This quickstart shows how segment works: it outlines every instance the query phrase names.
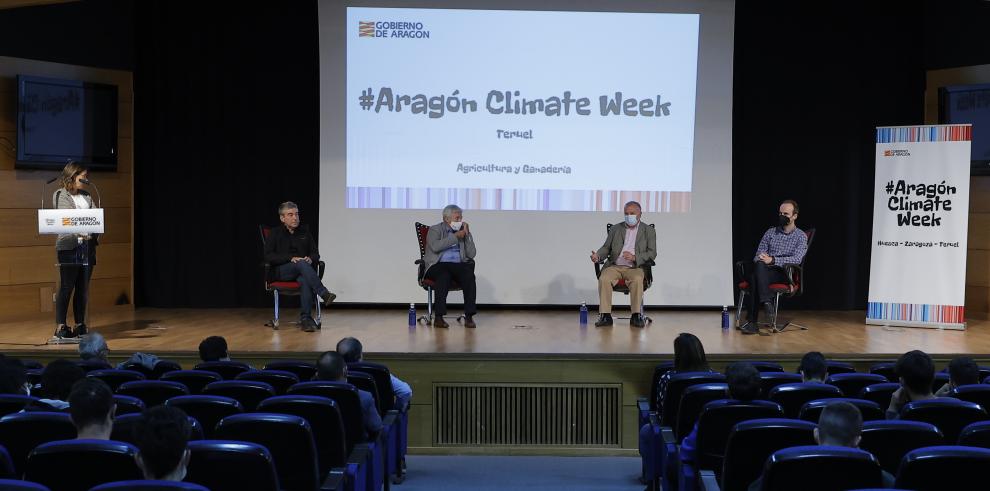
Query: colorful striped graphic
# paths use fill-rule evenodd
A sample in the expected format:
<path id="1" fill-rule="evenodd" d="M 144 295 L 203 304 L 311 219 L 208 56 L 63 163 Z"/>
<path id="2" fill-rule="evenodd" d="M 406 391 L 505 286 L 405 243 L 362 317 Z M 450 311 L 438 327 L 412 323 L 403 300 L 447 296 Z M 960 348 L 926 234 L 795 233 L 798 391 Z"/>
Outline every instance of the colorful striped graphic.
<path id="1" fill-rule="evenodd" d="M 372 21 L 367 22 L 365 21 L 359 21 L 359 37 L 374 37 L 375 33 L 374 22 Z"/>
<path id="2" fill-rule="evenodd" d="M 921 126 L 887 127 L 876 128 L 876 143 L 930 142 L 961 141 L 972 141 L 972 125 L 940 125 L 938 126 Z"/>
<path id="3" fill-rule="evenodd" d="M 964 306 L 917 304 L 874 302 L 868 302 L 867 319 L 950 324 L 963 324 L 965 320 Z"/>
<path id="4" fill-rule="evenodd" d="M 580 211 L 621 211 L 626 202 L 634 200 L 641 204 L 644 212 L 681 213 L 691 211 L 691 192 L 661 191 L 575 190 L 484 189 L 439 188 L 346 187 L 346 208 L 393 209 L 439 209 L 449 204 L 454 204 L 470 210 Z"/>

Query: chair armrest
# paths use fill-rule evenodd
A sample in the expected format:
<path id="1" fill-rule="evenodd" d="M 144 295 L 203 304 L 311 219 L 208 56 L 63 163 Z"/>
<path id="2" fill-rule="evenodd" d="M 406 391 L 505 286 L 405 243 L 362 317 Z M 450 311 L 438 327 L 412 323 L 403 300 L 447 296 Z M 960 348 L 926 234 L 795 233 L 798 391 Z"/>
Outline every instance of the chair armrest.
<path id="1" fill-rule="evenodd" d="M 672 427 L 661 427 L 660 429 L 662 438 L 664 444 L 668 444 L 677 445 L 677 441 Z"/>
<path id="2" fill-rule="evenodd" d="M 326 266 L 324 261 L 319 261 L 317 265 L 317 268 L 318 276 L 321 280 L 323 278 L 325 270 L 325 266 Z"/>
<path id="3" fill-rule="evenodd" d="M 320 486 L 320 491 L 337 491 L 345 489 L 346 470 L 342 468 L 332 468 L 323 481 Z"/>
<path id="4" fill-rule="evenodd" d="M 636 402 L 637 406 L 640 411 L 644 411 L 650 412 L 650 406 L 648 398 L 644 397 L 638 397 Z"/>
<path id="5" fill-rule="evenodd" d="M 742 281 L 746 279 L 745 268 L 745 261 L 736 261 L 734 264 L 734 270 L 736 277 L 736 282 L 737 284 Z"/>
<path id="6" fill-rule="evenodd" d="M 602 261 L 593 263 L 595 272 L 596 278 L 600 277 L 601 271 L 604 264 L 604 260 Z"/>
<path id="7" fill-rule="evenodd" d="M 797 283 L 796 279 L 800 279 L 803 274 L 803 267 L 798 264 L 787 264 L 783 266 L 784 272 L 788 279 L 789 285 L 794 285 Z"/>
<path id="8" fill-rule="evenodd" d="M 714 471 L 712 470 L 703 469 L 699 471 L 701 482 L 701 491 L 719 491 L 720 487 L 716 478 Z"/>

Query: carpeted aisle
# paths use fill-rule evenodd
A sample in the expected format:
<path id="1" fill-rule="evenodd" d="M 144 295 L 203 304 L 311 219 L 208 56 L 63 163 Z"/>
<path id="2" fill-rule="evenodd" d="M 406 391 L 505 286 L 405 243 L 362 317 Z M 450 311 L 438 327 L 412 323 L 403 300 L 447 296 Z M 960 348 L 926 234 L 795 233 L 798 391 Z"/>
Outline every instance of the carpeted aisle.
<path id="1" fill-rule="evenodd" d="M 393 487 L 393 491 L 434 491 L 449 490 L 494 491 L 517 490 L 620 491 L 643 490 L 637 479 L 640 468 L 640 459 L 629 457 L 545 457 L 523 456 L 436 456 L 408 455 L 407 460 L 408 477 L 404 483 Z"/>

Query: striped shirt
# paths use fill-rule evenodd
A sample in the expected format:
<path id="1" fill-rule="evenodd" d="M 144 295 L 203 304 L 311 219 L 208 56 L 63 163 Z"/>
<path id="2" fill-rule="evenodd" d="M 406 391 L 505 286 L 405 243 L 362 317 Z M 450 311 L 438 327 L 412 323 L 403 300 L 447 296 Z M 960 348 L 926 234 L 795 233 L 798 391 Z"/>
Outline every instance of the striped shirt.
<path id="1" fill-rule="evenodd" d="M 797 227 L 790 233 L 784 233 L 780 227 L 772 227 L 766 231 L 758 247 L 753 261 L 759 261 L 759 255 L 765 253 L 774 258 L 773 265 L 782 266 L 789 264 L 800 264 L 808 249 L 806 233 Z"/>

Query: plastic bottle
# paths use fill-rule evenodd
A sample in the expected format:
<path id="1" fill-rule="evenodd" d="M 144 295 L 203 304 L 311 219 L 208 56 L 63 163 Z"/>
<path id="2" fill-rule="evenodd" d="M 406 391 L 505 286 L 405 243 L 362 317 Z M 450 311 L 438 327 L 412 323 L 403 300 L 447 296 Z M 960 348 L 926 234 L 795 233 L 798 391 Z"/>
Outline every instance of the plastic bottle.
<path id="1" fill-rule="evenodd" d="M 723 330 L 729 330 L 729 313 L 727 309 L 727 306 L 723 306 L 721 314 L 721 326 Z"/>
<path id="2" fill-rule="evenodd" d="M 416 326 L 417 319 L 415 303 L 410 303 L 408 314 L 408 326 Z"/>
<path id="3" fill-rule="evenodd" d="M 588 322 L 588 308 L 585 301 L 581 303 L 579 314 L 579 323 L 582 325 L 586 325 Z"/>

